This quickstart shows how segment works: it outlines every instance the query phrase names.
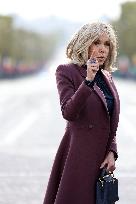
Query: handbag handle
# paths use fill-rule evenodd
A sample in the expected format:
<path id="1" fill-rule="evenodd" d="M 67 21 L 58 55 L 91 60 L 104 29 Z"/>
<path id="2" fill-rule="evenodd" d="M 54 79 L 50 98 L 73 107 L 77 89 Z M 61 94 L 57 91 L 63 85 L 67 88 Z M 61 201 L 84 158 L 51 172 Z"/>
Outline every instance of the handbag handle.
<path id="1" fill-rule="evenodd" d="M 107 169 L 105 167 L 103 168 L 102 169 L 100 176 L 103 177 L 107 175 L 113 175 L 114 177 L 114 173 L 109 171 L 107 171 Z"/>
<path id="2" fill-rule="evenodd" d="M 115 177 L 114 176 L 113 172 L 108 172 L 106 168 L 103 168 L 101 172 L 100 177 L 99 179 L 102 180 L 111 180 Z"/>

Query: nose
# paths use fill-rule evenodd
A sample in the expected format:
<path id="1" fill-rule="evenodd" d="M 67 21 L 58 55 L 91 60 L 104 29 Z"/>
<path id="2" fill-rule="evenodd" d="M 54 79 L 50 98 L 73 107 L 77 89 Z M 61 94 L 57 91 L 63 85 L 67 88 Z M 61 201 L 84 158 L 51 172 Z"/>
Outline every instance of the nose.
<path id="1" fill-rule="evenodd" d="M 104 53 L 105 51 L 105 46 L 103 45 L 101 45 L 99 49 L 100 53 Z"/>

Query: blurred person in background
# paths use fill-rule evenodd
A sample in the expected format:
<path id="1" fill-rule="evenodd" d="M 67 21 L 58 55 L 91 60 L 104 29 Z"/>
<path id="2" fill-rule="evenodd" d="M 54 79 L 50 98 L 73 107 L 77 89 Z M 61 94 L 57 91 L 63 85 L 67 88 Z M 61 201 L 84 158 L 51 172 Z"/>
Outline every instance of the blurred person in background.
<path id="1" fill-rule="evenodd" d="M 118 157 L 116 139 L 116 135 L 119 119 L 120 105 L 118 93 L 110 73 L 116 69 L 113 66 L 116 60 L 117 50 L 117 41 L 115 32 L 111 25 L 100 22 L 95 23 L 89 23 L 82 26 L 78 32 L 73 37 L 69 43 L 66 52 L 67 56 L 70 60 L 67 64 L 59 65 L 56 71 L 56 79 L 62 113 L 63 117 L 67 122 L 66 129 L 55 158 L 47 188 L 44 200 L 44 204 L 95 204 L 95 197 L 96 181 L 101 170 L 104 166 L 109 171 L 113 172 L 115 169 L 115 162 Z"/>

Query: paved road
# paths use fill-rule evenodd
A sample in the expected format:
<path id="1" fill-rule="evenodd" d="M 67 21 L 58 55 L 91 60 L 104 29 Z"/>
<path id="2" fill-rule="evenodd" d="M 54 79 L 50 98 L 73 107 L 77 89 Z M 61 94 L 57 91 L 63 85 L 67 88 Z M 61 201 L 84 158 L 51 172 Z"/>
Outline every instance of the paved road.
<path id="1" fill-rule="evenodd" d="M 57 68 L 52 66 L 48 73 L 44 72 L 36 76 L 8 81 L 1 81 L 0 84 L 0 159 L 0 204 L 42 204 L 43 199 L 52 164 L 56 152 L 63 135 L 65 123 L 61 116 L 57 91 L 55 86 L 54 69 Z M 120 199 L 119 204 L 136 204 L 136 158 L 135 160 L 136 152 L 136 96 L 136 83 L 122 80 L 115 80 L 120 94 L 121 100 L 121 112 L 120 123 L 118 131 L 118 136 L 119 158 L 117 162 L 117 169 L 115 173 L 119 180 L 119 189 Z"/>

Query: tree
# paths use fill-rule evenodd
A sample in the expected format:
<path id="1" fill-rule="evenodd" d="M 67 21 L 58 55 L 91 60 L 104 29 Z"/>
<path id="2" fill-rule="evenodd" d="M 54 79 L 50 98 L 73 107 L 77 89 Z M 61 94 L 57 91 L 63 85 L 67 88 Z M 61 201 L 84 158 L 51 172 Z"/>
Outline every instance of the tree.
<path id="1" fill-rule="evenodd" d="M 8 16 L 0 16 L 0 55 L 3 56 L 10 56 L 12 51 L 12 44 L 13 40 L 12 42 L 13 25 L 13 21 L 12 17 Z"/>
<path id="2" fill-rule="evenodd" d="M 2 60 L 2 62 L 8 59 L 14 63 L 12 64 L 24 63 L 28 66 L 32 64 L 37 64 L 41 63 L 41 64 L 48 60 L 53 54 L 55 50 L 57 42 L 58 42 L 59 38 L 57 32 L 54 32 L 47 35 L 48 34 L 43 34 L 32 31 L 30 31 L 20 28 L 16 28 L 14 25 L 13 18 L 9 16 L 0 16 L 0 56 Z"/>
<path id="3" fill-rule="evenodd" d="M 136 42 L 135 44 L 136 36 L 136 25 L 135 21 L 136 15 L 136 2 L 128 2 L 123 4 L 122 3 L 121 9 L 121 13 L 120 18 L 116 21 L 112 22 L 112 23 L 117 31 L 118 38 L 119 44 L 119 54 L 122 55 L 127 55 L 130 59 L 136 52 Z"/>

